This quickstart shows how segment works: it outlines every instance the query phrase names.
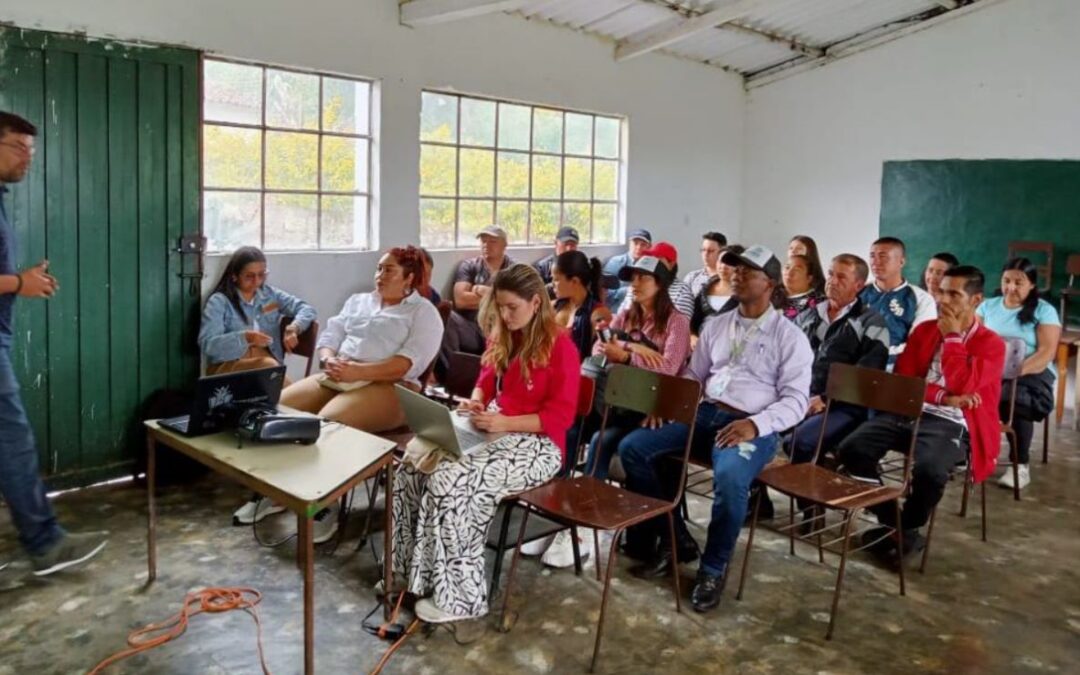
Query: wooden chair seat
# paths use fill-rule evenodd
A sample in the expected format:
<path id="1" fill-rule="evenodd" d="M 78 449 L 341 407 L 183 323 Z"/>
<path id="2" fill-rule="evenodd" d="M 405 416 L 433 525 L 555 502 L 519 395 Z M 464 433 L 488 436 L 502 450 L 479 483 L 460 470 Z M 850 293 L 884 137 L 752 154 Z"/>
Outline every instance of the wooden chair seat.
<path id="1" fill-rule="evenodd" d="M 636 494 L 589 476 L 580 476 L 569 479 L 554 481 L 519 495 L 517 500 L 553 517 L 594 529 L 607 530 L 623 529 L 662 514 L 673 507 L 671 502 Z"/>
<path id="2" fill-rule="evenodd" d="M 896 499 L 903 495 L 903 489 L 898 486 L 878 485 L 837 473 L 814 464 L 801 463 L 766 467 L 758 477 L 758 481 L 787 495 L 835 508 L 860 509 Z"/>

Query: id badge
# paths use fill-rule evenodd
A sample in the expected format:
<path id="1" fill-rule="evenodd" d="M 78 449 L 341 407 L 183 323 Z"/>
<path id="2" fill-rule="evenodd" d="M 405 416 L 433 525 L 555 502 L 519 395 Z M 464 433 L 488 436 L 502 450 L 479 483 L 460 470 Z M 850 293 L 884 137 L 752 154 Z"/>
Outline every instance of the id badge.
<path id="1" fill-rule="evenodd" d="M 706 394 L 709 399 L 718 401 L 730 383 L 732 378 L 732 373 L 729 366 L 725 366 L 711 377 L 706 384 Z"/>

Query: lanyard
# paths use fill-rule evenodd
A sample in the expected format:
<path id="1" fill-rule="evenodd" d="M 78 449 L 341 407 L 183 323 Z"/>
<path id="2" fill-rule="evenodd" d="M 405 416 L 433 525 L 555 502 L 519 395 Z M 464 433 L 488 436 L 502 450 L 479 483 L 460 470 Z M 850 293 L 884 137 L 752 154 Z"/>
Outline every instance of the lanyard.
<path id="1" fill-rule="evenodd" d="M 730 331 L 731 352 L 730 361 L 731 365 L 736 365 L 740 363 L 743 355 L 750 342 L 755 336 L 755 334 L 761 331 L 763 323 L 768 319 L 775 310 L 770 306 L 765 313 L 752 322 L 750 326 L 746 328 L 741 337 L 738 334 L 743 325 L 740 320 L 740 315 L 736 314 L 731 324 Z"/>

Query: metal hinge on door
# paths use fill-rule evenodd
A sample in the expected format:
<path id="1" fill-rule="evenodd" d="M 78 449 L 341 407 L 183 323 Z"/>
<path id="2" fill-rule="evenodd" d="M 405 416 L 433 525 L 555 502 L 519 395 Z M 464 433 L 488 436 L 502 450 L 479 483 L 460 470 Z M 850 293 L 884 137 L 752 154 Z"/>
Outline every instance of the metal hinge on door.
<path id="1" fill-rule="evenodd" d="M 189 292 L 192 296 L 199 297 L 201 293 L 201 282 L 204 276 L 203 255 L 206 245 L 206 238 L 200 234 L 190 234 L 179 237 L 177 248 L 173 250 L 183 256 L 195 255 L 195 271 L 188 272 L 182 258 L 181 271 L 178 275 L 181 279 L 189 279 Z"/>

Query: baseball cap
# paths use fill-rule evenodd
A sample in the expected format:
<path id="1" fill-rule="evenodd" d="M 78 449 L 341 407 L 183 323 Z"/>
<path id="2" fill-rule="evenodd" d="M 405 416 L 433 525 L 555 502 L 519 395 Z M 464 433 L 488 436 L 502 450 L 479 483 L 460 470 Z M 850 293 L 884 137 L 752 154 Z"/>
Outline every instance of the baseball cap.
<path id="1" fill-rule="evenodd" d="M 654 276 L 659 281 L 663 283 L 670 283 L 672 276 L 671 268 L 665 259 L 652 255 L 644 254 L 634 262 L 625 266 L 619 271 L 618 278 L 623 281 L 630 281 L 635 271 L 647 273 Z"/>
<path id="2" fill-rule="evenodd" d="M 781 282 L 781 264 L 771 250 L 763 246 L 754 245 L 747 248 L 741 255 L 729 250 L 723 253 L 720 260 L 723 264 L 731 266 L 745 265 L 757 270 L 765 272 L 768 277 L 775 282 Z"/>
<path id="3" fill-rule="evenodd" d="M 631 231 L 628 234 L 628 240 L 641 239 L 645 241 L 651 245 L 652 241 L 651 233 L 646 229 L 639 228 Z"/>
<path id="4" fill-rule="evenodd" d="M 507 235 L 504 229 L 497 225 L 491 225 L 484 228 L 477 233 L 477 238 L 484 236 L 489 236 L 498 238 L 507 241 Z"/>
<path id="5" fill-rule="evenodd" d="M 580 238 L 578 232 L 575 228 L 567 226 L 560 229 L 556 235 L 556 239 L 561 242 L 572 241 L 579 242 Z"/>
<path id="6" fill-rule="evenodd" d="M 649 248 L 642 252 L 642 255 L 658 257 L 666 261 L 672 267 L 676 266 L 678 259 L 677 249 L 670 243 L 661 241 L 654 244 Z"/>

